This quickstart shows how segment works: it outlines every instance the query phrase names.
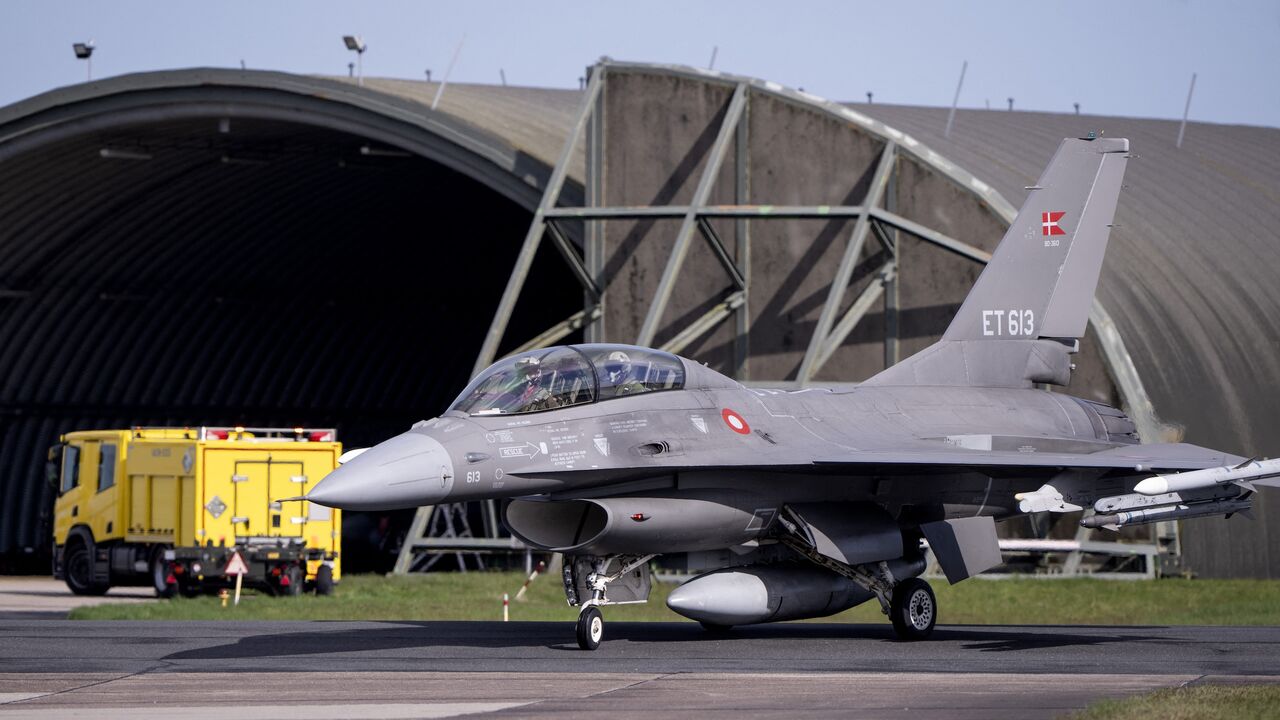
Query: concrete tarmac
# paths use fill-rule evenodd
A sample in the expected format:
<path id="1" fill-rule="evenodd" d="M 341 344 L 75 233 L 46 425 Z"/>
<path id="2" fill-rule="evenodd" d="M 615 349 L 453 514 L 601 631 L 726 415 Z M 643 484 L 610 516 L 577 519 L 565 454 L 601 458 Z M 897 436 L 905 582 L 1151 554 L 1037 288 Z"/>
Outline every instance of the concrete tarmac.
<path id="1" fill-rule="evenodd" d="M 29 576 L 0 576 L 0 620 L 27 619 L 65 619 L 73 608 L 110 603 L 131 603 L 152 602 L 156 600 L 154 591 L 148 587 L 129 587 L 113 588 L 103 596 L 78 596 L 71 593 L 64 582 L 49 577 Z"/>
<path id="2" fill-rule="evenodd" d="M 791 717 L 994 718 L 1054 717 L 1095 700 L 1202 682 L 1280 682 L 1280 628 L 1189 627 L 939 626 L 931 642 L 897 643 L 887 625 L 789 624 L 740 628 L 727 637 L 709 636 L 693 623 L 606 623 L 606 641 L 596 653 L 578 650 L 569 623 L 398 622 L 93 622 L 0 620 L 0 720 L 79 715 L 106 718 L 267 716 L 280 718 L 447 717 L 471 714 L 535 717 L 584 712 L 622 717 L 784 715 Z"/>

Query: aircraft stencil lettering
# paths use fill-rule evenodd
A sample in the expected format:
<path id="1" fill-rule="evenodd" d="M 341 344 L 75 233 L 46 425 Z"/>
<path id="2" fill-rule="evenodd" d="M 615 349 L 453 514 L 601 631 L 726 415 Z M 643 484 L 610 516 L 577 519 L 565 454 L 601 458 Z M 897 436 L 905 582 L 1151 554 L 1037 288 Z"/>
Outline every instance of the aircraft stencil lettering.
<path id="1" fill-rule="evenodd" d="M 1029 336 L 1033 334 L 1035 329 L 1035 320 L 1034 311 L 1029 310 L 984 310 L 982 314 L 983 336 L 1005 335 L 1014 336 Z"/>
<path id="2" fill-rule="evenodd" d="M 929 637 L 937 617 L 937 599 L 924 579 L 926 540 L 949 582 L 956 583 L 1001 563 L 994 522 L 1027 513 L 1099 510 L 1084 523 L 1105 528 L 1247 511 L 1257 485 L 1280 484 L 1280 461 L 1252 461 L 1186 443 L 1140 444 L 1133 424 L 1121 410 L 1040 387 L 1069 384 L 1101 268 L 1129 150 L 1125 138 L 1065 139 L 939 342 L 851 388 L 810 387 L 796 393 L 750 389 L 705 365 L 653 349 L 609 343 L 533 349 L 499 361 L 477 375 L 444 414 L 355 456 L 316 485 L 305 499 L 345 510 L 379 510 L 504 497 L 503 524 L 528 546 L 565 554 L 565 597 L 580 610 L 576 634 L 581 648 L 595 649 L 605 632 L 600 607 L 648 599 L 652 557 L 673 554 L 710 565 L 668 595 L 669 608 L 710 628 L 826 616 L 870 600 L 878 602 L 903 640 Z M 521 461 L 492 485 L 445 482 L 470 458 L 479 472 L 511 456 Z M 546 453 L 549 436 L 591 438 L 599 457 L 570 446 Z M 1037 226 L 1065 246 L 1052 254 L 1028 239 Z M 703 416 L 717 411 L 729 433 L 710 429 Z M 482 453 L 490 437 L 505 443 L 496 459 Z M 1058 225 L 1065 216 L 1076 220 L 1070 233 Z M 420 480 L 439 476 L 446 487 Z"/>
<path id="3" fill-rule="evenodd" d="M 527 442 L 522 445 L 502 447 L 499 450 L 501 457 L 506 458 L 534 457 L 541 452 L 545 454 L 546 450 L 545 443 L 537 445 L 531 442 Z"/>

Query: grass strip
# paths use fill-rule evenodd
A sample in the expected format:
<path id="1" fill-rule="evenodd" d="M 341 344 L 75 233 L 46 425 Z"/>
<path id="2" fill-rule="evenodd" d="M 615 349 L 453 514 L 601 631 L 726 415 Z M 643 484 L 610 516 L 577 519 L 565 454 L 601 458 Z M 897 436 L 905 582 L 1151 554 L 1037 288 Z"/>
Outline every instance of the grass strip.
<path id="1" fill-rule="evenodd" d="M 1084 579 L 1048 580 L 1025 579 L 971 580 L 951 587 L 942 579 L 932 581 L 938 600 L 941 624 L 1094 625 L 1280 625 L 1280 580 L 1197 580 L 1111 581 Z M 179 598 L 151 603 L 107 604 L 73 610 L 72 619 L 184 620 L 501 620 L 503 592 L 511 595 L 511 620 L 573 620 L 577 610 L 566 605 L 559 577 L 543 575 L 531 585 L 524 601 L 513 600 L 525 577 L 512 572 L 471 572 L 400 576 L 357 575 L 344 577 L 333 597 L 276 598 L 256 593 L 246 594 L 239 607 L 222 607 L 217 597 Z M 610 621 L 683 621 L 665 607 L 665 597 L 676 586 L 656 582 L 648 604 L 607 607 Z M 821 621 L 828 622 L 886 622 L 874 601 Z"/>
<path id="2" fill-rule="evenodd" d="M 1164 720 L 1206 720 L 1220 718 L 1234 720 L 1257 720 L 1276 718 L 1280 711 L 1280 685 L 1203 685 L 1161 690 L 1145 695 L 1121 699 L 1111 699 L 1095 702 L 1083 710 L 1069 716 L 1070 720 L 1149 720 L 1153 718 Z"/>

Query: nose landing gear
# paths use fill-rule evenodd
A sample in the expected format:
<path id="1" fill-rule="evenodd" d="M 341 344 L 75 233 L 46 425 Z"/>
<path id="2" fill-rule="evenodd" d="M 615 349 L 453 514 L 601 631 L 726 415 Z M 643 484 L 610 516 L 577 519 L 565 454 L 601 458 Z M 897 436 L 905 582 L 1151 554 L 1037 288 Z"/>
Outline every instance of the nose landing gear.
<path id="1" fill-rule="evenodd" d="M 657 555 L 650 554 L 642 556 L 581 556 L 565 559 L 564 584 L 569 605 L 581 605 L 576 627 L 576 636 L 579 647 L 585 650 L 596 650 L 604 637 L 604 622 L 600 607 L 607 605 L 642 603 L 647 601 L 651 583 L 648 562 Z M 607 593 L 611 588 L 614 594 L 611 598 Z"/>
<path id="2" fill-rule="evenodd" d="M 586 606 L 581 611 L 577 620 L 576 635 L 579 648 L 586 650 L 594 650 L 598 648 L 603 637 L 603 619 L 602 614 L 596 606 Z"/>

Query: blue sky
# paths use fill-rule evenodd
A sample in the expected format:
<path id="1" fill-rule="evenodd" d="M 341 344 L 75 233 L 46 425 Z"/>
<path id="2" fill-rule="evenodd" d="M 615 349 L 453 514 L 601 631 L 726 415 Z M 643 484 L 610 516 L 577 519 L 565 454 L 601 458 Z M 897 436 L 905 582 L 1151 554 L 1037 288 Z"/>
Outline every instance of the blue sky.
<path id="1" fill-rule="evenodd" d="M 84 65 L 70 51 L 73 41 L 95 39 L 94 76 L 191 66 L 247 67 L 317 74 L 344 74 L 351 57 L 340 36 L 359 32 L 369 45 L 364 64 L 366 76 L 421 78 L 428 67 L 438 80 L 460 40 L 465 39 L 452 81 L 498 83 L 501 69 L 511 84 L 575 88 L 584 67 L 603 54 L 619 59 L 705 66 L 718 46 L 716 69 L 769 79 L 837 100 L 864 100 L 869 89 L 880 103 L 948 105 L 963 61 L 970 62 L 960 102 L 963 107 L 1004 107 L 1010 95 L 1019 109 L 1067 112 L 1079 101 L 1084 113 L 1180 118 L 1192 72 L 1199 73 L 1190 118 L 1204 121 L 1280 126 L 1280 2 L 1181 0 L 1041 2 L 759 2 L 695 1 L 596 2 L 471 0 L 467 2 L 248 1 L 190 2 L 3 0 L 0 15 L 0 106 L 84 78 Z"/>

